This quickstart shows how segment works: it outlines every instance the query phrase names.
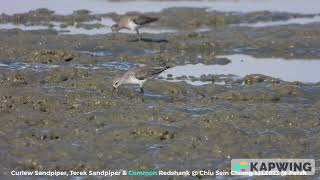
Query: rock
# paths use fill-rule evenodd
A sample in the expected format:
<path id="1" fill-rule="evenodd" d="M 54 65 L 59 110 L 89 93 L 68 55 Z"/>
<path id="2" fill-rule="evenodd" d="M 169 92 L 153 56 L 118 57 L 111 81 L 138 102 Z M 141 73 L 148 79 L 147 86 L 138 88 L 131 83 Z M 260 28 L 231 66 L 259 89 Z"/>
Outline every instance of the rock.
<path id="1" fill-rule="evenodd" d="M 288 84 L 283 85 L 279 84 L 281 85 L 275 85 L 274 84 L 273 89 L 277 92 L 282 96 L 299 96 L 303 95 L 303 93 L 299 86 L 295 85 L 286 85 Z"/>
<path id="2" fill-rule="evenodd" d="M 213 61 L 212 65 L 213 64 L 222 65 L 226 65 L 230 63 L 232 61 L 226 58 L 214 58 Z"/>
<path id="3" fill-rule="evenodd" d="M 36 63 L 49 64 L 61 64 L 73 60 L 76 55 L 72 52 L 70 52 L 66 50 L 54 50 L 44 49 L 42 50 L 36 50 L 30 54 L 28 58 L 27 59 L 28 62 Z"/>
<path id="4" fill-rule="evenodd" d="M 280 80 L 275 78 L 260 74 L 250 74 L 252 75 L 248 75 L 244 77 L 244 80 L 245 84 L 254 84 L 259 83 L 266 82 L 274 84 L 280 83 Z"/>
<path id="5" fill-rule="evenodd" d="M 146 83 L 145 87 L 152 91 L 163 94 L 167 95 L 178 96 L 186 96 L 187 94 L 187 90 L 186 83 L 183 82 L 179 83 L 160 82 L 155 82 L 149 81 L 151 82 Z"/>
<path id="6" fill-rule="evenodd" d="M 280 99 L 280 95 L 275 92 L 269 91 L 251 90 L 248 90 L 244 91 L 231 91 L 219 94 L 215 96 L 214 95 L 214 99 L 219 99 L 235 101 L 279 101 Z"/>

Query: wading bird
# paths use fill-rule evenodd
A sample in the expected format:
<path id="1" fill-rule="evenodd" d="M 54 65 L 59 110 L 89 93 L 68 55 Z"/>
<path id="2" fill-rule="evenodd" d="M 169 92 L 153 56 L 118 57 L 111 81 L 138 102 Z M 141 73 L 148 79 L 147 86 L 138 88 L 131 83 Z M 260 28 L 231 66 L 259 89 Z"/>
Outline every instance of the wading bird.
<path id="1" fill-rule="evenodd" d="M 116 88 L 123 84 L 138 84 L 140 87 L 140 93 L 142 93 L 144 92 L 143 88 L 143 84 L 149 79 L 153 78 L 160 74 L 162 72 L 169 68 L 169 66 L 161 67 L 157 67 L 143 66 L 126 72 L 119 78 L 114 81 L 112 94 L 113 94 Z"/>
<path id="2" fill-rule="evenodd" d="M 139 28 L 145 25 L 153 22 L 158 20 L 158 18 L 154 17 L 150 17 L 142 15 L 137 15 L 139 16 L 125 16 L 121 17 L 119 21 L 115 24 L 112 27 L 111 25 L 112 32 L 117 32 L 121 30 L 122 29 L 127 29 L 132 31 L 136 31 L 139 41 L 141 40 L 140 34 L 139 32 Z"/>

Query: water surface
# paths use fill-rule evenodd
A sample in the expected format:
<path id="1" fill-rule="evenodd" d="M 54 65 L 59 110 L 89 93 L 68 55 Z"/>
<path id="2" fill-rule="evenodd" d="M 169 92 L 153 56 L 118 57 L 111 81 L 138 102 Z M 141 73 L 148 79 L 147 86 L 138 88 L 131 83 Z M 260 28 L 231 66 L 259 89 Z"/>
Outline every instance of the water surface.
<path id="1" fill-rule="evenodd" d="M 231 60 L 231 63 L 224 65 L 207 65 L 199 63 L 200 64 L 191 64 L 173 67 L 174 68 L 169 69 L 161 74 L 161 77 L 166 78 L 169 73 L 174 77 L 189 76 L 199 77 L 202 75 L 214 74 L 215 75 L 230 75 L 236 77 L 242 78 L 247 75 L 254 74 L 261 74 L 281 79 L 287 81 L 298 81 L 306 83 L 315 83 L 320 82 L 320 59 L 306 60 L 308 59 L 294 59 L 272 58 L 256 58 L 252 56 L 240 54 L 235 54 L 231 55 L 218 56 L 221 58 L 227 58 Z M 194 85 L 198 85 L 205 84 L 204 82 L 194 82 L 187 80 L 187 82 Z M 181 81 L 176 79 L 172 81 Z"/>
<path id="2" fill-rule="evenodd" d="M 160 78 L 173 82 L 185 81 L 190 84 L 195 85 L 201 85 L 211 83 L 207 81 L 205 82 L 189 78 L 182 80 L 176 78 L 183 76 L 200 78 L 203 75 L 218 75 L 219 79 L 224 81 L 213 82 L 216 84 L 224 85 L 227 83 L 223 80 L 234 79 L 232 80 L 240 79 L 251 74 L 260 74 L 291 82 L 294 81 L 299 81 L 305 83 L 316 83 L 320 82 L 320 59 L 295 59 L 273 58 L 257 58 L 249 55 L 239 54 L 217 56 L 220 58 L 227 58 L 231 60 L 231 63 L 224 65 L 207 65 L 199 63 L 197 64 L 190 64 L 172 67 L 159 75 Z M 94 70 L 95 69 L 106 69 L 129 70 L 141 66 L 141 64 L 137 64 L 126 62 L 108 62 L 92 64 L 64 64 L 60 65 L 48 64 L 42 64 L 22 63 L 16 62 L 10 63 L 2 62 L 0 65 L 0 69 L 20 70 L 25 69 L 30 69 L 34 71 L 46 71 L 55 68 L 65 68 L 88 69 Z M 170 75 L 171 79 L 167 79 L 168 75 Z M 88 53 L 89 51 L 83 52 Z M 105 54 L 102 54 L 103 57 Z"/>
<path id="3" fill-rule="evenodd" d="M 109 62 L 93 64 L 65 64 L 61 65 L 53 64 L 46 64 L 26 63 L 21 63 L 17 62 L 9 63 L 1 63 L 0 61 L 0 69 L 19 70 L 28 69 L 39 72 L 44 71 L 46 71 L 55 68 L 66 68 L 85 69 L 89 69 L 93 70 L 98 69 L 103 69 L 107 68 L 108 69 L 127 70 L 140 66 L 139 64 L 130 63 L 126 62 Z"/>
<path id="4" fill-rule="evenodd" d="M 304 25 L 302 24 L 316 23 L 320 22 L 320 16 L 316 16 L 312 17 L 300 18 L 295 18 L 289 19 L 285 21 L 272 21 L 266 22 L 248 23 L 243 23 L 239 24 L 239 26 L 256 27 L 262 27 L 275 26 L 284 25 L 295 24 L 299 24 Z"/>
<path id="5" fill-rule="evenodd" d="M 47 8 L 53 10 L 59 14 L 71 14 L 74 10 L 85 9 L 92 11 L 94 13 L 108 13 L 115 12 L 121 14 L 131 11 L 144 12 L 155 12 L 160 11 L 166 8 L 175 7 L 206 7 L 210 10 L 246 12 L 261 11 L 277 11 L 301 13 L 305 14 L 316 13 L 320 13 L 320 2 L 317 0 L 245 0 L 222 0 L 180 1 L 123 1 L 117 2 L 105 0 L 33 0 L 29 0 L 22 5 L 22 0 L 11 0 L 9 1 L 4 1 L 0 7 L 0 13 L 13 14 L 26 12 L 40 8 Z"/>
<path id="6" fill-rule="evenodd" d="M 0 24 L 0 29 L 20 29 L 24 31 L 37 30 L 53 29 L 59 32 L 59 34 L 68 34 L 73 35 L 77 34 L 92 35 L 96 35 L 112 33 L 111 26 L 116 23 L 110 18 L 102 18 L 100 21 L 98 20 L 83 22 L 85 24 L 99 24 L 102 26 L 100 27 L 88 28 L 78 27 L 77 27 L 76 23 L 75 25 L 61 26 L 64 23 L 60 22 L 50 22 L 51 26 L 39 25 L 34 25 L 36 26 L 30 25 L 18 24 L 10 23 L 6 23 Z M 172 33 L 177 32 L 176 30 L 168 28 L 162 27 L 163 28 L 142 27 L 144 28 L 139 29 L 140 33 L 160 34 L 161 33 Z M 135 34 L 136 32 L 131 31 L 127 30 L 123 29 L 125 30 L 121 30 L 121 33 L 126 33 Z"/>

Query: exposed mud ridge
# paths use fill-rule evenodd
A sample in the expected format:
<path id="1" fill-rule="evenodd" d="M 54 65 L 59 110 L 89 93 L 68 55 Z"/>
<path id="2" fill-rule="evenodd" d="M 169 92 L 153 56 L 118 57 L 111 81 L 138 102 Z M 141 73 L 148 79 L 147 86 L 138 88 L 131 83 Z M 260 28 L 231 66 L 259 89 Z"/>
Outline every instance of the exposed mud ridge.
<path id="1" fill-rule="evenodd" d="M 178 29 L 184 26 L 186 31 L 175 33 L 154 34 L 142 33 L 142 42 L 137 41 L 136 34 L 76 35 L 59 35 L 53 30 L 24 31 L 20 30 L 0 30 L 0 163 L 0 173 L 7 175 L 13 170 L 97 170 L 110 169 L 157 170 L 230 169 L 230 158 L 319 158 L 320 140 L 320 83 L 288 82 L 278 78 L 261 74 L 251 74 L 235 79 L 230 74 L 202 74 L 198 77 L 180 76 L 175 78 L 171 75 L 162 78 L 149 80 L 145 85 L 145 94 L 141 95 L 137 86 L 127 85 L 120 86 L 112 97 L 112 85 L 115 78 L 121 76 L 125 71 L 141 65 L 183 65 L 200 63 L 221 66 L 232 65 L 232 59 L 216 57 L 217 55 L 237 53 L 251 54 L 258 57 L 276 57 L 293 58 L 318 59 L 320 55 L 317 50 L 320 46 L 320 24 L 277 26 L 265 28 L 226 26 L 217 26 L 209 31 L 193 32 L 194 28 L 205 25 L 212 26 L 222 18 L 221 22 L 229 24 L 247 21 L 267 20 L 275 16 L 279 19 L 289 16 L 276 13 L 263 12 L 247 14 L 232 13 L 227 16 L 218 12 L 207 12 L 203 9 L 178 9 L 175 14 L 172 8 L 159 13 L 148 13 L 148 15 L 165 15 L 162 19 L 153 26 L 168 25 Z M 36 23 L 43 21 L 83 22 L 100 18 L 84 10 L 66 17 L 55 15 L 51 11 L 42 9 L 31 12 L 27 15 L 13 16 L 1 15 L 1 22 Z M 167 80 L 189 80 L 206 82 L 206 85 L 194 86 L 182 81 L 178 82 L 168 82 Z M 189 20 L 176 24 L 169 20 L 174 15 L 187 17 Z M 21 63 L 21 67 L 15 69 L 14 63 Z M 298 68 L 297 76 L 304 75 Z M 44 65 L 49 68 L 41 69 Z"/>

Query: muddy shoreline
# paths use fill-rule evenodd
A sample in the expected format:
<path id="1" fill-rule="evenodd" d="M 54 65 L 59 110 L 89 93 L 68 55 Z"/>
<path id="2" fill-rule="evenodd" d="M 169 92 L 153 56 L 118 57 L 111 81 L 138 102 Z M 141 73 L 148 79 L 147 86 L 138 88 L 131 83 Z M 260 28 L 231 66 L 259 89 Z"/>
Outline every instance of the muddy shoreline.
<path id="1" fill-rule="evenodd" d="M 320 59 L 320 23 L 301 25 L 294 24 L 264 28 L 228 26 L 229 24 L 240 23 L 251 18 L 250 22 L 263 21 L 271 17 L 277 20 L 299 15 L 264 12 L 230 16 L 215 12 L 207 13 L 202 9 L 186 9 L 182 8 L 178 11 L 171 9 L 156 13 L 147 13 L 147 15 L 161 16 L 165 18 L 152 26 L 157 27 L 164 25 L 178 29 L 185 28 L 185 31 L 158 34 L 144 33 L 142 41 L 137 43 L 135 34 L 73 35 L 62 35 L 54 30 L 43 30 L 23 31 L 19 29 L 0 30 L 0 63 L 0 99 L 0 155 L 0 172 L 6 176 L 13 170 L 97 170 L 108 169 L 161 170 L 211 169 L 230 170 L 230 160 L 234 158 L 314 158 L 318 166 L 320 143 L 320 78 L 318 83 L 288 82 L 272 77 L 258 74 L 245 76 L 235 82 L 231 77 L 226 85 L 210 83 L 200 86 L 194 86 L 184 82 L 167 82 L 165 78 L 152 80 L 146 83 L 144 96 L 140 95 L 137 86 L 123 86 L 116 91 L 115 97 L 111 96 L 113 80 L 127 70 L 142 65 L 160 65 L 167 64 L 171 66 L 201 63 L 227 65 L 230 60 L 217 58 L 217 55 L 240 53 L 252 55 L 256 57 L 279 57 L 289 59 L 299 58 L 310 59 Z M 43 14 L 47 13 L 48 22 L 59 19 L 71 24 L 97 18 L 85 11 L 80 11 L 74 16 L 54 16 L 47 10 L 38 11 Z M 20 19 L 15 15 L 5 18 L 1 15 L 0 22 L 43 23 L 43 19 L 22 15 L 28 19 Z M 13 63 L 40 64 L 48 67 L 23 68 L 7 69 L 5 65 Z M 183 17 L 188 16 L 195 20 L 187 26 L 168 21 L 172 16 Z M 204 75 L 197 80 L 209 82 L 222 79 L 217 75 Z M 195 32 L 196 27 L 212 26 L 209 31 Z M 219 24 L 218 16 L 223 19 L 224 25 Z M 99 64 L 101 68 L 87 68 Z M 216 23 L 209 22 L 210 18 L 203 17 L 211 17 Z M 50 65 L 59 65 L 53 69 Z M 84 67 L 74 66 L 80 64 Z"/>

